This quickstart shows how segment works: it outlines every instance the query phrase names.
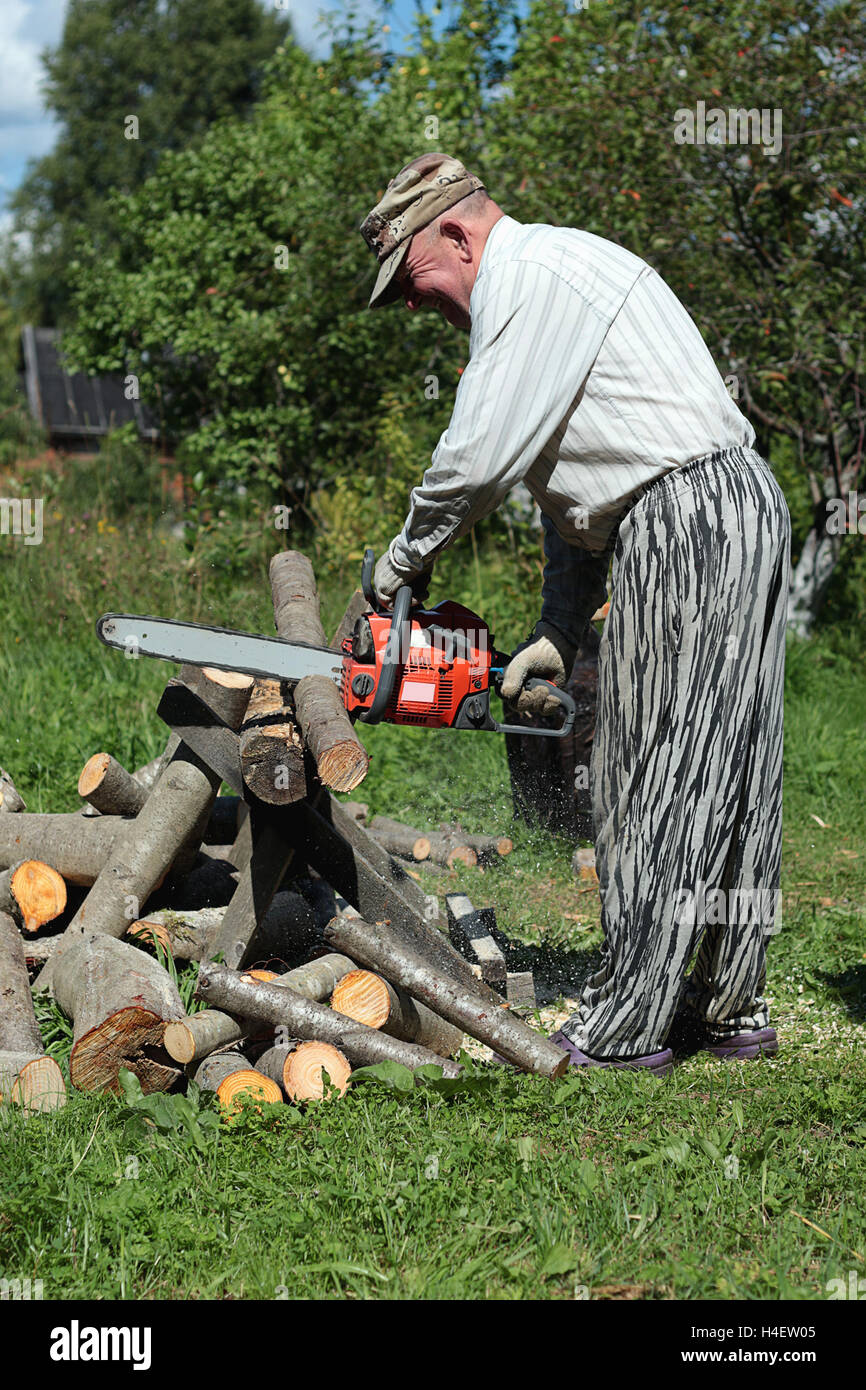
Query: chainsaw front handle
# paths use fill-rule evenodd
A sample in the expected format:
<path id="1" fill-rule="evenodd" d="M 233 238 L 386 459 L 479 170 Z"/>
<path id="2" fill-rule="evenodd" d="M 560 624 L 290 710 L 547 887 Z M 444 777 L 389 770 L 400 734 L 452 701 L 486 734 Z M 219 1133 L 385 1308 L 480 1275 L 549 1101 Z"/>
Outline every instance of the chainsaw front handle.
<path id="1" fill-rule="evenodd" d="M 401 585 L 395 596 L 392 619 L 386 643 L 385 654 L 375 695 L 369 709 L 360 713 L 358 717 L 361 722 L 372 724 L 380 723 L 384 717 L 393 692 L 396 679 L 402 665 L 406 621 L 409 616 L 413 597 L 411 585 Z M 365 597 L 375 611 L 381 612 L 386 611 L 379 601 L 373 585 L 374 553 L 373 548 L 366 548 L 362 565 L 362 586 Z"/>

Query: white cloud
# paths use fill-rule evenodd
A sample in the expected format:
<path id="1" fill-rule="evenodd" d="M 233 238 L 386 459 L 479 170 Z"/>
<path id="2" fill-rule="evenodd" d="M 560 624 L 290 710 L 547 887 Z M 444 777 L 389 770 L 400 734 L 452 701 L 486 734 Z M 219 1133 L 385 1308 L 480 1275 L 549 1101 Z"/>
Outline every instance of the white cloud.
<path id="1" fill-rule="evenodd" d="M 0 88 L 0 128 L 11 122 L 31 124 L 44 119 L 44 109 L 40 86 L 43 76 L 40 54 L 44 47 L 56 45 L 61 35 L 67 0 L 3 0 L 0 10 L 0 50 L 3 54 L 2 84 Z"/>
<path id="2" fill-rule="evenodd" d="M 57 124 L 45 110 L 40 88 L 43 76 L 40 54 L 45 46 L 55 46 L 61 37 L 67 0 L 2 0 L 0 7 L 0 51 L 3 55 L 0 82 L 0 200 L 20 183 L 28 159 L 41 157 L 53 147 L 57 133 Z"/>

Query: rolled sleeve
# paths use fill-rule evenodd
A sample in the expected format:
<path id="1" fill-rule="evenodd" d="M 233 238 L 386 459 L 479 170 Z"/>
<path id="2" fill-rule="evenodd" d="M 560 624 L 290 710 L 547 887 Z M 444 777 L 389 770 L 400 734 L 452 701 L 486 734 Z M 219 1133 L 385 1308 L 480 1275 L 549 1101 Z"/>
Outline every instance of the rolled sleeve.
<path id="1" fill-rule="evenodd" d="M 495 509 L 514 485 L 520 482 L 576 406 L 588 374 L 610 324 L 550 268 L 532 261 L 515 260 L 480 274 L 472 294 L 471 356 L 458 387 L 451 422 L 441 437 L 422 482 L 411 494 L 409 515 L 400 534 L 392 544 L 392 557 L 398 565 L 417 570 L 430 566 L 440 551 Z M 562 314 L 562 295 L 570 296 L 570 313 Z"/>

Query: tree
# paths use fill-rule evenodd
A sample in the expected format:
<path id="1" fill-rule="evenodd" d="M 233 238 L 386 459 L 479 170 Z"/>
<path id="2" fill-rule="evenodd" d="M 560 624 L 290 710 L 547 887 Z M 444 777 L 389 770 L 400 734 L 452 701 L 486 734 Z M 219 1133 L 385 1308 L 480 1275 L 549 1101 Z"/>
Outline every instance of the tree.
<path id="1" fill-rule="evenodd" d="M 33 317 L 50 325 L 66 319 L 69 302 L 69 265 L 73 238 L 83 226 L 111 230 L 110 193 L 132 193 L 155 171 L 163 154 L 202 136 L 214 121 L 248 112 L 259 96 L 263 66 L 278 45 L 290 39 L 289 19 L 275 10 L 262 8 L 258 0 L 70 0 L 59 48 L 44 53 L 46 107 L 60 120 L 60 135 L 53 151 L 35 163 L 11 201 L 15 233 L 26 233 L 31 246 L 25 262 L 18 261 L 18 296 Z"/>
<path id="2" fill-rule="evenodd" d="M 793 441 L 801 480 L 808 481 L 813 509 L 792 584 L 789 624 L 797 633 L 809 633 L 842 547 L 827 498 L 846 499 L 864 485 L 864 198 L 863 70 L 866 6 L 859 0 L 829 5 L 819 0 L 713 0 L 707 4 L 624 8 L 589 2 L 578 10 L 557 0 L 536 0 L 522 28 L 502 100 L 491 104 L 486 127 L 495 165 L 516 217 L 574 224 L 624 244 L 657 266 L 690 310 L 758 433 L 758 445 L 767 456 Z"/>

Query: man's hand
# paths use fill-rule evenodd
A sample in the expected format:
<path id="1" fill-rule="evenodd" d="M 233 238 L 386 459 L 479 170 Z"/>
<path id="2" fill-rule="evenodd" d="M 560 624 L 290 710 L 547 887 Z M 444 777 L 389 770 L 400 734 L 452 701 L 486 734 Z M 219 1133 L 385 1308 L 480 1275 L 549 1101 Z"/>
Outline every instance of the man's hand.
<path id="1" fill-rule="evenodd" d="M 396 566 L 391 559 L 388 550 L 379 559 L 375 569 L 373 584 L 380 603 L 392 608 L 398 589 L 407 583 L 412 585 L 414 602 L 421 602 L 428 594 L 432 567 L 422 571 Z"/>
<path id="2" fill-rule="evenodd" d="M 577 651 L 558 630 L 545 622 L 538 621 L 534 635 L 515 650 L 504 672 L 501 689 L 502 696 L 522 714 L 554 715 L 562 706 L 541 687 L 530 691 L 522 690 L 522 686 L 528 678 L 537 676 L 549 681 L 560 688 L 564 687 L 570 675 Z"/>

